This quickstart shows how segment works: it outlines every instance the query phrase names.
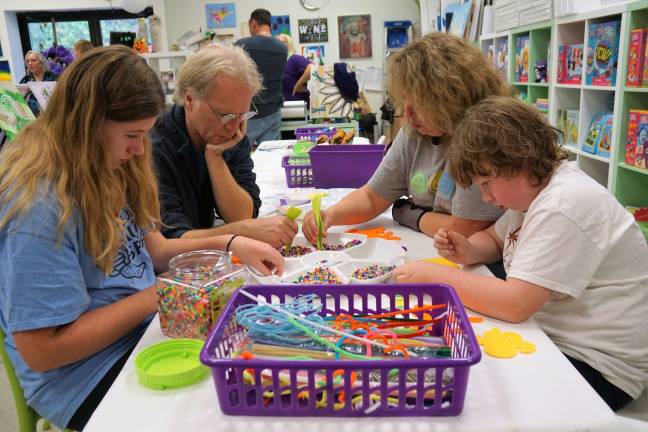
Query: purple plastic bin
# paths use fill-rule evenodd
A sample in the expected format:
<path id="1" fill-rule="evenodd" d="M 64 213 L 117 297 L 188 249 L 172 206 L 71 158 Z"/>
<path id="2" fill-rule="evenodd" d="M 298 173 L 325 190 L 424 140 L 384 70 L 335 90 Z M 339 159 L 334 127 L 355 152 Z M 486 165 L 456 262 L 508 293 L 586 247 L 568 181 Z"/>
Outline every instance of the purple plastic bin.
<path id="1" fill-rule="evenodd" d="M 243 289 L 254 296 L 261 296 L 271 304 L 284 303 L 304 294 L 315 294 L 323 306 L 320 315 L 331 316 L 343 313 L 360 314 L 376 314 L 397 309 L 396 305 L 401 300 L 404 309 L 424 304 L 446 304 L 444 308 L 408 315 L 422 320 L 425 312 L 440 320 L 434 324 L 431 335 L 441 337 L 452 350 L 449 358 L 416 358 L 393 360 L 279 360 L 256 358 L 246 360 L 230 357 L 238 343 L 245 337 L 244 329 L 236 323 L 235 311 L 238 306 L 255 302 L 237 291 L 228 302 L 217 323 L 210 333 L 200 355 L 201 362 L 211 368 L 221 409 L 225 414 L 264 416 L 455 416 L 463 411 L 470 366 L 480 361 L 481 353 L 465 311 L 453 289 L 447 285 L 433 284 L 352 285 L 341 286 L 321 285 L 306 285 L 248 286 Z M 319 381 L 325 376 L 325 383 L 332 383 L 337 375 L 343 375 L 343 384 L 322 385 Z M 252 371 L 254 383 L 244 383 L 244 370 Z M 279 374 L 290 377 L 289 382 L 281 382 Z M 272 382 L 261 382 L 261 372 Z M 388 403 L 387 396 L 398 399 L 397 403 Z M 267 391 L 280 396 L 266 399 Z M 345 399 L 340 403 L 340 395 L 343 390 Z M 306 391 L 309 398 L 300 397 Z"/>
<path id="2" fill-rule="evenodd" d="M 282 159 L 282 167 L 285 169 L 286 181 L 288 188 L 307 187 L 313 187 L 313 171 L 311 165 L 311 163 L 308 158 L 291 158 L 291 156 L 284 156 Z M 290 164 L 291 159 L 296 160 L 298 159 L 304 162 L 298 164 Z"/>
<path id="3" fill-rule="evenodd" d="M 363 186 L 371 177 L 382 160 L 385 149 L 384 145 L 371 144 L 367 145 L 317 145 L 309 151 L 313 170 L 314 184 L 315 188 L 357 188 Z"/>

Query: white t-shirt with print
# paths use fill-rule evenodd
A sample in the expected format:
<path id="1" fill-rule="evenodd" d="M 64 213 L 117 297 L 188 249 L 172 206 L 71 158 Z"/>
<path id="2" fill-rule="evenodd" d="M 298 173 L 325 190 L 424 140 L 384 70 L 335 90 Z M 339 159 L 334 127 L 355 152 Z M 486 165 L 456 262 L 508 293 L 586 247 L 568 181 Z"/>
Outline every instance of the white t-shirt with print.
<path id="1" fill-rule="evenodd" d="M 645 321 L 648 314 L 648 245 L 634 219 L 607 190 L 577 168 L 564 162 L 556 171 L 548 184 L 533 201 L 527 212 L 509 210 L 497 221 L 495 228 L 498 236 L 503 242 L 503 258 L 507 276 L 536 284 L 552 291 L 551 299 L 532 316 L 563 353 L 588 364 L 603 374 L 607 380 L 636 399 L 648 383 L 648 326 Z"/>

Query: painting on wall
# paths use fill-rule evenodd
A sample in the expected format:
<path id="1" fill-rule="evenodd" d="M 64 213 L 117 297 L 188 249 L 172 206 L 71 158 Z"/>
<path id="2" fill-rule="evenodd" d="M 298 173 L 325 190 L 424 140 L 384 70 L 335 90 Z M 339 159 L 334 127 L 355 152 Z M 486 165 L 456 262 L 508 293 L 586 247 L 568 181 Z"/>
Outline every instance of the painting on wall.
<path id="1" fill-rule="evenodd" d="M 371 26 L 371 15 L 354 15 L 352 16 L 338 16 L 339 47 L 339 52 L 340 58 L 363 58 L 372 57 Z"/>
<path id="2" fill-rule="evenodd" d="M 0 61 L 0 81 L 11 81 L 10 69 L 9 62 L 7 61 Z"/>
<path id="3" fill-rule="evenodd" d="M 236 27 L 235 3 L 213 3 L 209 4 L 205 4 L 205 9 L 207 25 L 207 28 L 219 28 Z"/>
<path id="4" fill-rule="evenodd" d="M 328 42 L 328 29 L 327 18 L 315 18 L 313 19 L 299 19 L 298 21 L 299 43 L 309 43 Z"/>
<path id="5" fill-rule="evenodd" d="M 322 66 L 325 62 L 324 58 L 325 56 L 325 45 L 313 45 L 311 46 L 301 46 L 301 55 L 309 59 L 310 63 L 315 63 Z"/>
<path id="6" fill-rule="evenodd" d="M 271 31 L 273 36 L 276 36 L 280 34 L 285 34 L 289 36 L 291 35 L 290 26 L 290 20 L 289 15 L 280 15 L 274 16 L 274 14 L 271 18 Z"/>

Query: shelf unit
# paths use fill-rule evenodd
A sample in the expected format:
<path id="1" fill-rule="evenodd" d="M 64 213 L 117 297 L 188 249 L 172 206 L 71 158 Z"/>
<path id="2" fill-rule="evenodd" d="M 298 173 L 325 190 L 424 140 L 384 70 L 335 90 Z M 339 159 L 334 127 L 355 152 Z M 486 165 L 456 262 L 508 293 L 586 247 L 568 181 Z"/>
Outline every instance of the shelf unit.
<path id="1" fill-rule="evenodd" d="M 140 54 L 147 62 L 152 69 L 159 75 L 161 71 L 166 71 L 173 70 L 174 75 L 177 79 L 177 74 L 181 66 L 189 55 L 190 56 L 193 52 L 191 51 L 167 51 L 161 52 Z M 165 97 L 167 105 L 173 104 L 173 96 L 168 93 Z"/>
<path id="2" fill-rule="evenodd" d="M 578 144 L 565 144 L 571 158 L 581 169 L 608 189 L 625 206 L 648 206 L 648 171 L 625 164 L 625 144 L 627 132 L 628 115 L 629 109 L 648 109 L 648 88 L 625 87 L 629 38 L 631 30 L 648 27 L 648 0 L 642 0 L 634 3 L 618 5 L 586 13 L 559 18 L 495 34 L 485 35 L 480 38 L 480 46 L 483 53 L 488 56 L 491 44 L 497 47 L 498 41 L 508 41 L 508 63 L 506 67 L 506 79 L 518 93 L 524 92 L 528 103 L 533 104 L 539 98 L 549 98 L 549 120 L 553 125 L 557 125 L 559 109 L 579 110 Z M 585 85 L 588 28 L 594 23 L 608 22 L 616 19 L 621 21 L 616 83 L 610 87 Z M 599 112 L 609 112 L 613 114 L 612 147 L 609 158 L 585 152 L 581 148 L 593 116 Z M 585 48 L 581 85 L 557 83 L 557 63 L 559 46 L 567 44 L 583 44 Z M 517 39 L 525 36 L 529 36 L 529 82 L 513 82 Z M 547 59 L 548 83 L 535 83 L 535 61 Z"/>

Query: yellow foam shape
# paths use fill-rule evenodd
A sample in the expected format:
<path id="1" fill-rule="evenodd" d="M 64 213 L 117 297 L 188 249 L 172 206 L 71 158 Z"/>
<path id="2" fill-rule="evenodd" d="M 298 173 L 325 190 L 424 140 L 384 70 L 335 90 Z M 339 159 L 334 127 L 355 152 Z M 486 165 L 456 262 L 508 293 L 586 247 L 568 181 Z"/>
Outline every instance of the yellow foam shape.
<path id="1" fill-rule="evenodd" d="M 478 344 L 483 346 L 484 345 L 486 341 L 485 337 L 478 335 L 476 337 Z"/>
<path id="2" fill-rule="evenodd" d="M 536 347 L 533 343 L 529 342 L 523 342 L 516 346 L 516 347 L 519 352 L 525 354 L 530 354 L 536 351 Z"/>
<path id="3" fill-rule="evenodd" d="M 511 358 L 517 356 L 517 351 L 514 346 L 510 344 L 505 342 L 495 341 L 488 341 L 484 346 L 484 352 L 489 355 L 494 357 L 501 358 Z"/>
<path id="4" fill-rule="evenodd" d="M 502 338 L 506 340 L 506 341 L 515 345 L 521 344 L 523 342 L 523 338 L 518 334 L 513 332 L 506 332 L 501 334 Z"/>
<path id="5" fill-rule="evenodd" d="M 461 268 L 460 265 L 453 262 L 442 257 L 436 257 L 432 258 L 427 258 L 420 260 L 425 262 L 434 263 L 447 266 L 452 268 L 459 269 Z"/>

